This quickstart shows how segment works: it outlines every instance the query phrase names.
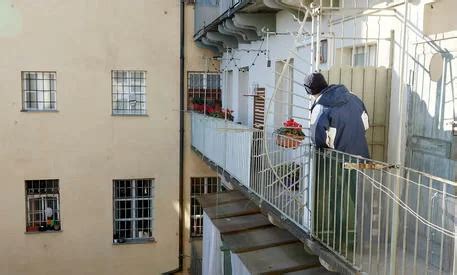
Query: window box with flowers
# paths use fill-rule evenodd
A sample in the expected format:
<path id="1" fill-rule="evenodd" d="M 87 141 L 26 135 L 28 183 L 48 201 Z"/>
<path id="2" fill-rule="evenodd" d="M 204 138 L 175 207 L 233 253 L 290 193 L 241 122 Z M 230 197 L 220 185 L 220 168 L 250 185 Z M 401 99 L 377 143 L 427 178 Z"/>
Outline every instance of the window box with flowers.
<path id="1" fill-rule="evenodd" d="M 192 100 L 192 109 L 195 111 L 199 112 L 203 112 L 204 106 L 204 99 L 199 97 L 194 97 Z"/>
<path id="2" fill-rule="evenodd" d="M 279 128 L 274 132 L 277 136 L 276 137 L 276 144 L 281 147 L 289 149 L 296 149 L 301 143 L 305 136 L 302 130 L 302 125 L 297 122 L 291 118 L 283 123 L 283 127 Z"/>
<path id="3" fill-rule="evenodd" d="M 221 110 L 211 110 L 211 113 L 209 110 L 208 112 L 210 116 L 222 119 L 228 119 L 226 120 L 232 121 L 234 120 L 233 111 L 234 110 L 226 109 L 222 108 Z"/>

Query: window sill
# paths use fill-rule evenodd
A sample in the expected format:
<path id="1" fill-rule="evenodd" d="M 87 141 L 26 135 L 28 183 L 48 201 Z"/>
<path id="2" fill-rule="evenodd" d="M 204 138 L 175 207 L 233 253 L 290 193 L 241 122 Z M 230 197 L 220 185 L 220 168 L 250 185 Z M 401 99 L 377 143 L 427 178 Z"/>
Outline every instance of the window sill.
<path id="1" fill-rule="evenodd" d="M 129 245 L 134 244 L 145 244 L 156 243 L 156 240 L 153 238 L 147 238 L 149 239 L 144 239 L 132 240 L 126 241 L 122 243 L 112 243 L 114 247 L 115 246 Z"/>
<path id="2" fill-rule="evenodd" d="M 21 112 L 30 113 L 57 113 L 60 111 L 56 110 L 33 110 L 25 109 L 21 109 Z"/>
<path id="3" fill-rule="evenodd" d="M 24 232 L 25 235 L 31 235 L 48 234 L 54 234 L 61 233 L 64 231 L 62 230 L 57 230 L 59 231 L 53 230 L 49 230 L 47 231 L 42 231 Z"/>
<path id="4" fill-rule="evenodd" d="M 119 117 L 147 117 L 150 115 L 146 114 L 116 114 L 112 113 L 112 116 Z"/>

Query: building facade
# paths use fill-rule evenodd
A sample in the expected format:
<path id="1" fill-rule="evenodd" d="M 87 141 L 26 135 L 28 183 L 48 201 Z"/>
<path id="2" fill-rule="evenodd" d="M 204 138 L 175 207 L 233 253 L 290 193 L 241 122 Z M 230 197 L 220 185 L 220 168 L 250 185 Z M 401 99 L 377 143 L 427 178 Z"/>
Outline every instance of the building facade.
<path id="1" fill-rule="evenodd" d="M 430 1 L 329 1 L 325 0 L 288 1 L 284 0 L 232 1 L 203 1 L 196 1 L 195 41 L 197 45 L 212 50 L 214 58 L 221 61 L 219 70 L 222 76 L 222 106 L 234 111 L 220 117 L 210 104 L 192 115 L 192 145 L 197 155 L 203 158 L 232 187 L 243 193 L 262 210 L 274 224 L 287 229 L 304 243 L 326 268 L 346 274 L 389 274 L 424 273 L 456 274 L 455 226 L 457 159 L 456 120 L 457 100 L 454 93 L 455 79 L 454 75 L 457 27 L 450 13 L 455 7 L 455 1 L 446 0 Z M 310 139 L 310 112 L 314 99 L 306 93 L 302 80 L 313 71 L 321 71 L 330 84 L 343 84 L 362 99 L 367 110 L 370 128 L 366 133 L 370 151 L 370 160 L 348 155 L 330 148 L 315 148 Z M 211 233 L 203 236 L 205 243 L 215 243 L 202 265 L 211 266 L 212 255 L 225 255 L 218 244 L 226 242 L 233 258 L 222 259 L 217 267 L 237 267 L 240 261 L 232 261 L 235 254 L 250 273 L 256 274 L 255 264 L 258 259 L 249 259 L 247 251 L 235 252 L 231 250 L 229 240 Z M 231 209 L 246 211 L 249 207 L 235 207 L 235 201 L 223 200 L 221 195 L 215 199 L 209 195 L 205 212 L 218 230 L 225 229 L 224 216 Z M 281 131 L 288 127 L 290 117 L 295 120 L 289 127 L 302 130 L 305 134 L 290 136 Z"/>
<path id="2" fill-rule="evenodd" d="M 9 0 L 0 2 L 0 48 L 4 58 L 1 66 L 3 99 L 1 173 L 4 177 L 0 210 L 6 221 L 1 225 L 0 274 L 158 274 L 177 268 L 179 256 L 179 99 L 180 3 L 176 1 L 56 1 L 50 0 L 35 2 Z M 187 178 L 195 169 L 194 160 L 188 160 Z M 186 49 L 186 53 L 200 55 L 199 50 Z M 190 16 L 187 22 L 193 23 Z"/>

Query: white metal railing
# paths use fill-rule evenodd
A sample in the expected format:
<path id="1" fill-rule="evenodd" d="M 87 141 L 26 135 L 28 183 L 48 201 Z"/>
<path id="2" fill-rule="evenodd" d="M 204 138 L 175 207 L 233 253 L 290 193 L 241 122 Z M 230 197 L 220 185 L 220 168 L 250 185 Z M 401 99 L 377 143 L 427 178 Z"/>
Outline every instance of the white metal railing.
<path id="1" fill-rule="evenodd" d="M 192 113 L 192 146 L 200 152 L 211 161 L 227 172 L 245 186 L 264 200 L 268 202 L 286 216 L 291 217 L 295 223 L 309 232 L 311 225 L 311 218 L 309 203 L 311 198 L 308 185 L 310 173 L 310 146 L 303 143 L 297 146 L 295 150 L 286 151 L 276 145 L 277 135 L 273 134 L 265 140 L 263 131 L 221 119 L 209 117 L 202 114 Z M 293 143 L 285 137 L 287 143 Z M 265 142 L 270 143 L 265 148 Z"/>
<path id="2" fill-rule="evenodd" d="M 220 15 L 224 14 L 226 11 L 234 7 L 239 4 L 242 0 L 222 0 L 219 5 L 220 9 L 219 10 Z"/>
<path id="3" fill-rule="evenodd" d="M 372 274 L 456 274 L 456 236 L 457 184 L 452 182 L 410 169 L 362 158 L 331 150 L 315 149 L 306 139 L 300 142 L 283 136 L 279 136 L 283 141 L 282 147 L 277 145 L 278 134 L 269 134 L 227 121 L 194 113 L 192 117 L 192 145 L 206 157 L 223 169 L 254 193 L 282 213 L 284 218 L 294 223 L 342 259 L 358 270 Z"/>
<path id="4" fill-rule="evenodd" d="M 236 7 L 244 0 L 223 0 L 217 1 L 197 0 L 195 3 L 195 20 L 194 24 L 195 28 L 195 33 L 199 33 L 203 29 L 225 14 L 231 9 Z"/>
<path id="5" fill-rule="evenodd" d="M 251 145 L 253 132 L 248 127 L 228 121 L 222 119 L 205 116 L 201 114 L 192 113 L 192 146 L 202 153 L 210 160 L 226 171 L 244 185 L 249 186 L 250 178 L 250 163 Z"/>
<path id="6" fill-rule="evenodd" d="M 326 149 L 315 150 L 316 167 L 312 235 L 336 254 L 358 269 L 369 274 L 456 274 L 456 256 L 455 252 L 456 236 L 457 184 L 453 182 L 410 169 L 379 162 Z"/>

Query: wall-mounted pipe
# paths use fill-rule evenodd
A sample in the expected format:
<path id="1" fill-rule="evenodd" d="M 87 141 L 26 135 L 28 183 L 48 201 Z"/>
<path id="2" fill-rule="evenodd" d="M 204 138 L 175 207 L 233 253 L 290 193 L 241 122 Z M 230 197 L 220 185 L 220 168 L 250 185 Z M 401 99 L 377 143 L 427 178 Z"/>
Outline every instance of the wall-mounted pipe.
<path id="1" fill-rule="evenodd" d="M 183 271 L 183 259 L 184 255 L 183 246 L 183 235 L 184 219 L 183 215 L 184 209 L 183 193 L 184 181 L 184 106 L 184 69 L 185 54 L 184 56 L 185 38 L 184 34 L 185 32 L 185 0 L 180 0 L 180 69 L 179 90 L 180 92 L 179 109 L 179 173 L 178 179 L 179 183 L 179 211 L 178 216 L 179 222 L 179 226 L 178 263 L 178 267 L 175 269 L 162 274 L 174 274 Z"/>

